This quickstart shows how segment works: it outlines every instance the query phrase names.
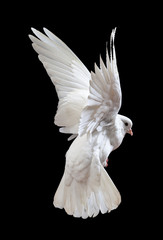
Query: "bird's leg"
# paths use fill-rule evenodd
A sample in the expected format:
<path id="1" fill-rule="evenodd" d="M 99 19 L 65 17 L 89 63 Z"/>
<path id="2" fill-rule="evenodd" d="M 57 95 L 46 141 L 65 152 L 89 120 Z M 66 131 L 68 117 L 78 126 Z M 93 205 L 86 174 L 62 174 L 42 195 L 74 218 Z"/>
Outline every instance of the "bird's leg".
<path id="1" fill-rule="evenodd" d="M 104 163 L 103 166 L 106 167 L 108 166 L 108 163 L 109 159 L 107 158 Z"/>
<path id="2" fill-rule="evenodd" d="M 106 166 L 107 168 L 108 164 L 109 159 L 107 157 L 106 162 Z"/>

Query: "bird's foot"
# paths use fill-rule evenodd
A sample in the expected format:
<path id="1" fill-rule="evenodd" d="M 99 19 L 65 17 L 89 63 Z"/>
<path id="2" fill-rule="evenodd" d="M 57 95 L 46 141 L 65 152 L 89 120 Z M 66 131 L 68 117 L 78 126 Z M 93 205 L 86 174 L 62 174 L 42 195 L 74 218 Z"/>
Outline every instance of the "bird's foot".
<path id="1" fill-rule="evenodd" d="M 108 163 L 109 159 L 107 158 L 104 163 L 104 167 L 107 167 L 108 165 Z"/>

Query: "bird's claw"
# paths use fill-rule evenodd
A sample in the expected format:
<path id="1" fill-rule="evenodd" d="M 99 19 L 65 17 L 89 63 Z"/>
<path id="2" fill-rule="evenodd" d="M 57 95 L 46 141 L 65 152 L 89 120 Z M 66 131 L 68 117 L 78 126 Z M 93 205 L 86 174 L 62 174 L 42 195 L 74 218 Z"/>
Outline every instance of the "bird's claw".
<path id="1" fill-rule="evenodd" d="M 109 159 L 107 158 L 104 163 L 104 167 L 108 167 L 108 163 Z"/>

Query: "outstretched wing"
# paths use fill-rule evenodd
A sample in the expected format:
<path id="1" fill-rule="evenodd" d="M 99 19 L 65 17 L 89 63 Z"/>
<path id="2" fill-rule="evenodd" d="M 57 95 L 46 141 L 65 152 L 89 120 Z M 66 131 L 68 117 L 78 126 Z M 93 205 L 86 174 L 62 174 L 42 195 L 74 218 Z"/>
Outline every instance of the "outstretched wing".
<path id="1" fill-rule="evenodd" d="M 95 63 L 95 73 L 91 72 L 91 77 L 89 89 L 89 93 L 87 105 L 83 110 L 81 116 L 79 128 L 79 134 L 80 136 L 86 133 L 92 133 L 96 129 L 101 132 L 103 126 L 109 125 L 109 124 L 119 111 L 121 104 L 121 90 L 118 71 L 117 68 L 115 49 L 114 45 L 114 41 L 115 33 L 116 29 L 114 29 L 111 34 L 110 43 L 110 59 L 109 56 L 108 51 L 106 51 L 106 67 L 100 56 L 100 67 L 99 69 Z"/>
<path id="2" fill-rule="evenodd" d="M 32 45 L 34 49 L 39 55 L 39 59 L 43 64 L 47 72 L 55 86 L 59 99 L 58 108 L 57 112 L 55 116 L 55 124 L 63 127 L 60 132 L 77 134 L 81 113 L 86 104 L 87 99 L 89 92 L 89 81 L 91 77 L 90 73 L 84 65 L 79 59 L 71 50 L 70 48 L 51 32 L 45 28 L 44 29 L 45 35 L 35 29 L 32 28 L 33 33 L 37 36 L 37 38 L 29 34 L 29 36 L 33 43 Z"/>

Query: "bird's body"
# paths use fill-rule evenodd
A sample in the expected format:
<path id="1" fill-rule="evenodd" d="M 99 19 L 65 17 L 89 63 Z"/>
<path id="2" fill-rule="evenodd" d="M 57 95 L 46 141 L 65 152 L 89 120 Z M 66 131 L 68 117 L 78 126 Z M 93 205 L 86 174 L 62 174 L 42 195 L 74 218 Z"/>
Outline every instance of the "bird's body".
<path id="1" fill-rule="evenodd" d="M 100 134 L 96 132 L 90 142 L 89 136 L 86 134 L 81 137 L 79 136 L 76 138 L 70 147 L 66 155 L 66 162 L 64 174 L 60 184 L 54 198 L 54 205 L 60 208 L 64 208 L 68 214 L 73 215 L 76 217 L 81 217 L 85 218 L 98 215 L 99 211 L 104 213 L 113 209 L 117 207 L 120 202 L 120 196 L 118 191 L 107 174 L 103 166 L 106 160 L 109 147 L 109 142 L 107 147 L 107 142 L 109 140 L 106 136 L 101 133 Z M 110 193 L 113 196 L 110 200 Z M 102 146 L 102 141 L 104 141 L 104 146 Z"/>
<path id="2" fill-rule="evenodd" d="M 68 214 L 73 215 L 77 217 L 81 217 L 85 218 L 95 216 L 99 213 L 100 209 L 102 213 L 113 210 L 118 206 L 121 201 L 120 195 L 117 189 L 106 172 L 104 168 L 106 165 L 107 158 L 112 151 L 119 147 L 125 135 L 125 133 L 121 125 L 120 116 L 119 114 L 110 126 L 105 126 L 103 131 L 98 132 L 96 129 L 91 136 L 85 134 L 81 137 L 79 136 L 74 140 L 66 154 L 66 161 L 64 174 L 60 184 L 54 198 L 54 205 L 60 208 L 64 208 Z"/>
<path id="3" fill-rule="evenodd" d="M 59 98 L 58 109 L 55 118 L 55 124 L 61 127 L 59 132 L 72 134 L 69 140 L 75 138 L 66 154 L 66 162 L 63 176 L 54 197 L 54 206 L 60 208 L 64 208 L 67 213 L 76 217 L 80 217 L 84 218 L 97 216 L 100 210 L 103 213 L 109 212 L 117 207 L 121 201 L 120 194 L 104 168 L 107 166 L 107 158 L 111 152 L 120 146 L 126 133 L 132 134 L 132 123 L 130 119 L 122 115 L 118 114 L 121 104 L 121 91 L 116 61 L 114 45 L 114 40 L 115 30 L 112 31 L 111 38 L 112 46 L 110 60 L 107 52 L 106 57 L 106 67 L 100 57 L 100 69 L 95 64 L 95 73 L 89 72 L 83 64 L 69 48 L 64 43 L 48 30 L 44 29 L 46 36 L 34 29 L 32 29 L 35 34 L 40 40 L 32 36 L 29 36 L 33 42 L 33 47 L 39 54 L 39 59 L 42 62 L 54 84 Z"/>

